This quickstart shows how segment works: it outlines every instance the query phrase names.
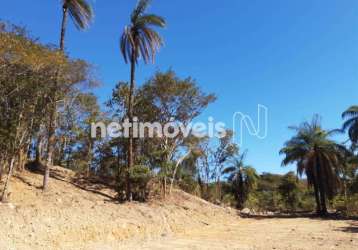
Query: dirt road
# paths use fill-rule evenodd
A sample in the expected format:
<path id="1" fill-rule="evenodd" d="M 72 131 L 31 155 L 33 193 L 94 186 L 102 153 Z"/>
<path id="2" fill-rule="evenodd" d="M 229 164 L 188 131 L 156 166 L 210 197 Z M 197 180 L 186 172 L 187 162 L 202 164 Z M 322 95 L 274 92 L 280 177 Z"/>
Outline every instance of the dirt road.
<path id="1" fill-rule="evenodd" d="M 350 249 L 358 249 L 358 221 L 347 221 L 325 220 L 302 218 L 284 219 L 271 218 L 267 219 L 241 219 L 239 222 L 232 224 L 207 226 L 200 229 L 193 230 L 181 235 L 164 235 L 160 238 L 142 241 L 130 240 L 120 245 L 107 246 L 108 249 L 208 249 L 243 249 L 247 250 L 262 249 L 283 249 L 292 250 L 305 249 L 309 250 Z"/>

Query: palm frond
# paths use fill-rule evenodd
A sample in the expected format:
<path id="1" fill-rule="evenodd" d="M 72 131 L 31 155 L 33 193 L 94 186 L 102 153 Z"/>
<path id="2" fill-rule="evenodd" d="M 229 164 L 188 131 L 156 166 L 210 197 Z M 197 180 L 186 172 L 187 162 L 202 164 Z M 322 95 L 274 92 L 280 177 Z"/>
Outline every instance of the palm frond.
<path id="1" fill-rule="evenodd" d="M 223 175 L 228 174 L 230 174 L 236 172 L 237 168 L 233 166 L 231 166 L 226 168 L 222 171 L 222 173 Z"/>
<path id="2" fill-rule="evenodd" d="M 90 4 L 85 0 L 64 0 L 63 3 L 64 7 L 68 8 L 69 14 L 73 21 L 77 29 L 84 29 L 88 28 L 94 16 L 92 8 Z"/>
<path id="3" fill-rule="evenodd" d="M 131 22 L 134 23 L 135 23 L 138 18 L 145 12 L 149 5 L 151 1 L 152 0 L 139 0 L 136 7 L 133 11 L 131 15 Z"/>
<path id="4" fill-rule="evenodd" d="M 163 44 L 163 40 L 159 35 L 152 27 L 165 27 L 165 21 L 162 17 L 152 14 L 144 14 L 149 5 L 150 1 L 148 0 L 140 0 L 131 15 L 131 24 L 125 28 L 125 29 L 120 40 L 120 44 L 121 52 L 123 56 L 126 63 L 134 59 L 134 63 L 137 63 L 139 58 L 143 59 L 145 63 L 154 62 L 155 56 L 158 51 Z"/>
<path id="5" fill-rule="evenodd" d="M 162 17 L 152 14 L 147 14 L 149 15 L 144 15 L 139 17 L 136 21 L 136 24 L 139 26 L 148 26 L 146 25 L 153 26 L 163 28 L 166 26 L 166 22 Z"/>
<path id="6" fill-rule="evenodd" d="M 358 118 L 358 106 L 353 106 L 349 107 L 344 113 L 343 111 L 342 118 L 345 119 L 354 117 Z"/>

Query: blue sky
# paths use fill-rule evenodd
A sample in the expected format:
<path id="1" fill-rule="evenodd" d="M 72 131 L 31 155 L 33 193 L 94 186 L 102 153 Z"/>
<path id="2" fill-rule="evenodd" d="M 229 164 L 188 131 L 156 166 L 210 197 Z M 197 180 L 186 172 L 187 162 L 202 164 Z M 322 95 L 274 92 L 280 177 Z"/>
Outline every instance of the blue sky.
<path id="1" fill-rule="evenodd" d="M 193 76 L 204 91 L 216 93 L 218 97 L 217 102 L 207 109 L 201 117 L 205 122 L 209 115 L 218 120 L 231 124 L 232 114 L 237 111 L 256 117 L 258 103 L 269 107 L 268 137 L 263 141 L 249 136 L 245 136 L 243 147 L 249 150 L 247 161 L 261 171 L 286 172 L 291 168 L 282 168 L 278 152 L 282 145 L 293 134 L 286 128 L 311 118 L 313 114 L 318 113 L 323 117 L 323 125 L 327 128 L 336 128 L 342 125 L 340 115 L 349 105 L 358 104 L 358 0 L 224 0 L 220 2 L 204 0 L 153 0 L 150 10 L 165 17 L 169 26 L 161 32 L 165 40 L 165 46 L 157 57 L 156 65 L 141 65 L 137 73 L 137 77 L 139 85 L 158 69 L 165 70 L 172 68 L 182 77 Z M 66 49 L 72 57 L 87 59 L 96 67 L 103 85 L 95 91 L 102 102 L 108 98 L 115 83 L 120 80 L 129 80 L 129 67 L 123 61 L 118 48 L 118 41 L 124 26 L 128 21 L 130 12 L 136 2 L 135 0 L 92 1 L 96 14 L 94 23 L 87 32 L 78 32 L 70 22 L 66 40 Z M 42 42 L 58 44 L 61 15 L 60 0 L 44 1 L 13 0 L 2 2 L 0 12 L 0 18 L 18 24 L 25 25 L 35 37 L 39 37 Z"/>

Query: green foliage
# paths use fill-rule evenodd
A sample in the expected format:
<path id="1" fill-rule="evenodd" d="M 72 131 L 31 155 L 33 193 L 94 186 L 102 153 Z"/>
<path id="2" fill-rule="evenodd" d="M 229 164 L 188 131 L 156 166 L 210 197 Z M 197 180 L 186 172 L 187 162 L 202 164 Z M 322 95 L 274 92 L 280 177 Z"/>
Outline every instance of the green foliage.
<path id="1" fill-rule="evenodd" d="M 252 192 L 255 190 L 259 177 L 254 168 L 250 166 L 244 166 L 244 161 L 245 153 L 233 159 L 233 165 L 227 167 L 223 169 L 222 174 L 228 174 L 228 180 L 232 185 L 232 191 L 236 200 L 238 208 L 242 209 L 250 194 Z"/>
<path id="2" fill-rule="evenodd" d="M 343 111 L 342 117 L 345 121 L 342 127 L 342 130 L 348 132 L 348 135 L 353 144 L 357 144 L 358 142 L 358 106 L 352 106 L 349 108 L 344 112 Z"/>
<path id="3" fill-rule="evenodd" d="M 285 205 L 285 208 L 294 211 L 297 209 L 299 202 L 300 196 L 300 192 L 299 185 L 297 179 L 297 178 L 293 172 L 289 172 L 289 173 L 282 177 L 280 185 L 278 187 L 279 192 Z"/>
<path id="4" fill-rule="evenodd" d="M 130 25 L 125 27 L 124 31 L 121 38 L 120 45 L 122 54 L 126 63 L 131 62 L 132 64 L 137 63 L 139 58 L 142 57 L 147 64 L 150 60 L 154 62 L 155 55 L 163 43 L 162 39 L 159 35 L 152 27 L 159 27 L 163 28 L 166 24 L 164 19 L 162 17 L 152 14 L 147 14 L 145 13 L 149 4 L 150 0 L 140 0 L 131 15 L 131 21 Z"/>
<path id="5" fill-rule="evenodd" d="M 135 104 L 133 108 L 133 113 L 140 121 L 151 122 L 157 122 L 163 127 L 168 122 L 188 124 L 196 117 L 211 103 L 215 100 L 214 95 L 206 94 L 200 89 L 195 81 L 190 78 L 180 79 L 175 72 L 170 70 L 166 72 L 158 72 L 134 92 Z M 186 138 L 181 134 L 174 138 L 168 138 L 164 136 L 148 136 L 150 132 L 148 128 L 144 133 L 144 138 L 137 138 L 135 141 L 136 148 L 138 153 L 135 158 L 135 164 L 140 164 L 148 166 L 164 182 L 172 180 L 177 182 L 185 188 L 186 184 L 179 182 L 190 169 L 192 175 L 196 175 L 196 168 L 194 160 L 197 147 L 199 140 L 192 136 Z M 107 102 L 107 106 L 110 108 L 112 117 L 121 121 L 127 117 L 127 111 L 128 95 L 130 87 L 124 82 L 120 82 L 115 88 L 112 93 L 112 98 Z M 126 159 L 125 152 L 128 152 L 128 142 L 123 138 L 111 139 L 109 143 L 113 149 L 112 151 L 117 151 L 118 157 L 109 152 L 108 157 L 114 158 L 111 162 L 115 162 L 115 158 L 121 159 Z M 190 187 L 190 178 L 187 178 L 187 183 Z M 100 163 L 101 167 L 107 165 Z M 105 157 L 102 162 L 107 161 Z M 184 167 L 186 171 L 181 171 Z"/>
<path id="6" fill-rule="evenodd" d="M 147 199 L 149 192 L 148 187 L 147 189 L 148 184 L 152 177 L 152 173 L 149 167 L 146 166 L 136 165 L 129 169 L 129 176 L 130 184 L 132 188 L 133 199 L 140 201 L 144 201 Z"/>
<path id="7" fill-rule="evenodd" d="M 326 204 L 327 198 L 332 199 L 337 193 L 339 189 L 340 178 L 339 177 L 344 167 L 345 157 L 347 149 L 330 139 L 332 132 L 323 130 L 321 126 L 318 116 L 315 116 L 311 122 L 303 122 L 300 126 L 291 128 L 298 133 L 285 143 L 284 148 L 279 152 L 285 156 L 282 165 L 287 165 L 291 163 L 297 163 L 297 172 L 301 175 L 304 173 L 307 177 L 308 184 L 314 187 L 318 213 L 326 214 L 327 212 Z"/>
<path id="8" fill-rule="evenodd" d="M 127 189 L 126 185 L 128 185 L 127 180 L 127 176 L 130 182 L 133 199 L 137 201 L 146 201 L 150 192 L 148 184 L 152 180 L 153 176 L 152 172 L 149 167 L 141 165 L 134 165 L 131 169 L 127 170 L 126 168 L 122 168 L 117 175 L 117 184 L 118 198 L 123 201 L 126 200 L 126 189 Z"/>
<path id="9" fill-rule="evenodd" d="M 62 0 L 64 10 L 68 9 L 71 19 L 72 17 L 73 22 L 78 29 L 84 29 L 88 27 L 94 15 L 91 5 L 89 4 L 87 0 Z"/>
<path id="10" fill-rule="evenodd" d="M 347 207 L 346 212 L 347 210 L 347 215 L 352 216 L 358 216 L 358 194 L 355 194 L 350 196 L 347 202 Z"/>
<path id="11" fill-rule="evenodd" d="M 178 187 L 184 191 L 190 193 L 194 195 L 200 195 L 200 193 L 197 181 L 194 179 L 192 175 L 188 174 L 182 174 L 181 176 L 180 174 L 180 179 L 178 181 Z"/>

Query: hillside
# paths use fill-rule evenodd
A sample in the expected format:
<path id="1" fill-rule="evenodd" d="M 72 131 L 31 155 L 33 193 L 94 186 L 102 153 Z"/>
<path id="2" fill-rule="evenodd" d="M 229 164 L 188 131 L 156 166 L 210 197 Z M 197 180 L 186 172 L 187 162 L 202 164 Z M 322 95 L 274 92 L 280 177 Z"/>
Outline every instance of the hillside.
<path id="1" fill-rule="evenodd" d="M 0 249 L 9 250 L 36 249 L 91 249 L 95 250 L 112 249 L 332 249 L 338 246 L 342 249 L 357 249 L 358 245 L 357 232 L 357 224 L 353 221 L 327 221 L 297 218 L 293 219 L 243 219 L 239 218 L 236 211 L 219 207 L 178 190 L 174 192 L 172 197 L 165 200 L 154 200 L 148 203 L 131 203 L 119 204 L 114 200 L 115 192 L 102 184 L 91 183 L 83 179 L 74 183 L 75 174 L 68 170 L 56 167 L 49 192 L 44 195 L 41 190 L 42 176 L 37 174 L 26 172 L 12 178 L 10 199 L 12 203 L 0 205 Z"/>
<path id="2" fill-rule="evenodd" d="M 56 179 L 51 178 L 51 187 L 49 192 L 44 194 L 40 188 L 42 183 L 42 176 L 29 172 L 25 172 L 11 180 L 10 204 L 2 204 L 0 207 L 1 219 L 0 249 L 6 249 L 10 245 L 17 249 L 42 249 L 47 246 L 52 246 L 56 249 L 74 249 L 91 242 L 110 242 L 132 238 L 141 239 L 162 236 L 168 236 L 178 233 L 184 233 L 188 230 L 200 228 L 223 221 L 238 219 L 238 217 L 228 213 L 225 209 L 211 204 L 180 191 L 175 191 L 172 197 L 165 201 L 154 201 L 147 203 L 133 203 L 119 204 L 114 200 L 115 192 L 102 184 L 91 184 L 87 182 L 72 184 L 74 173 L 68 170 L 57 167 L 54 172 Z"/>

